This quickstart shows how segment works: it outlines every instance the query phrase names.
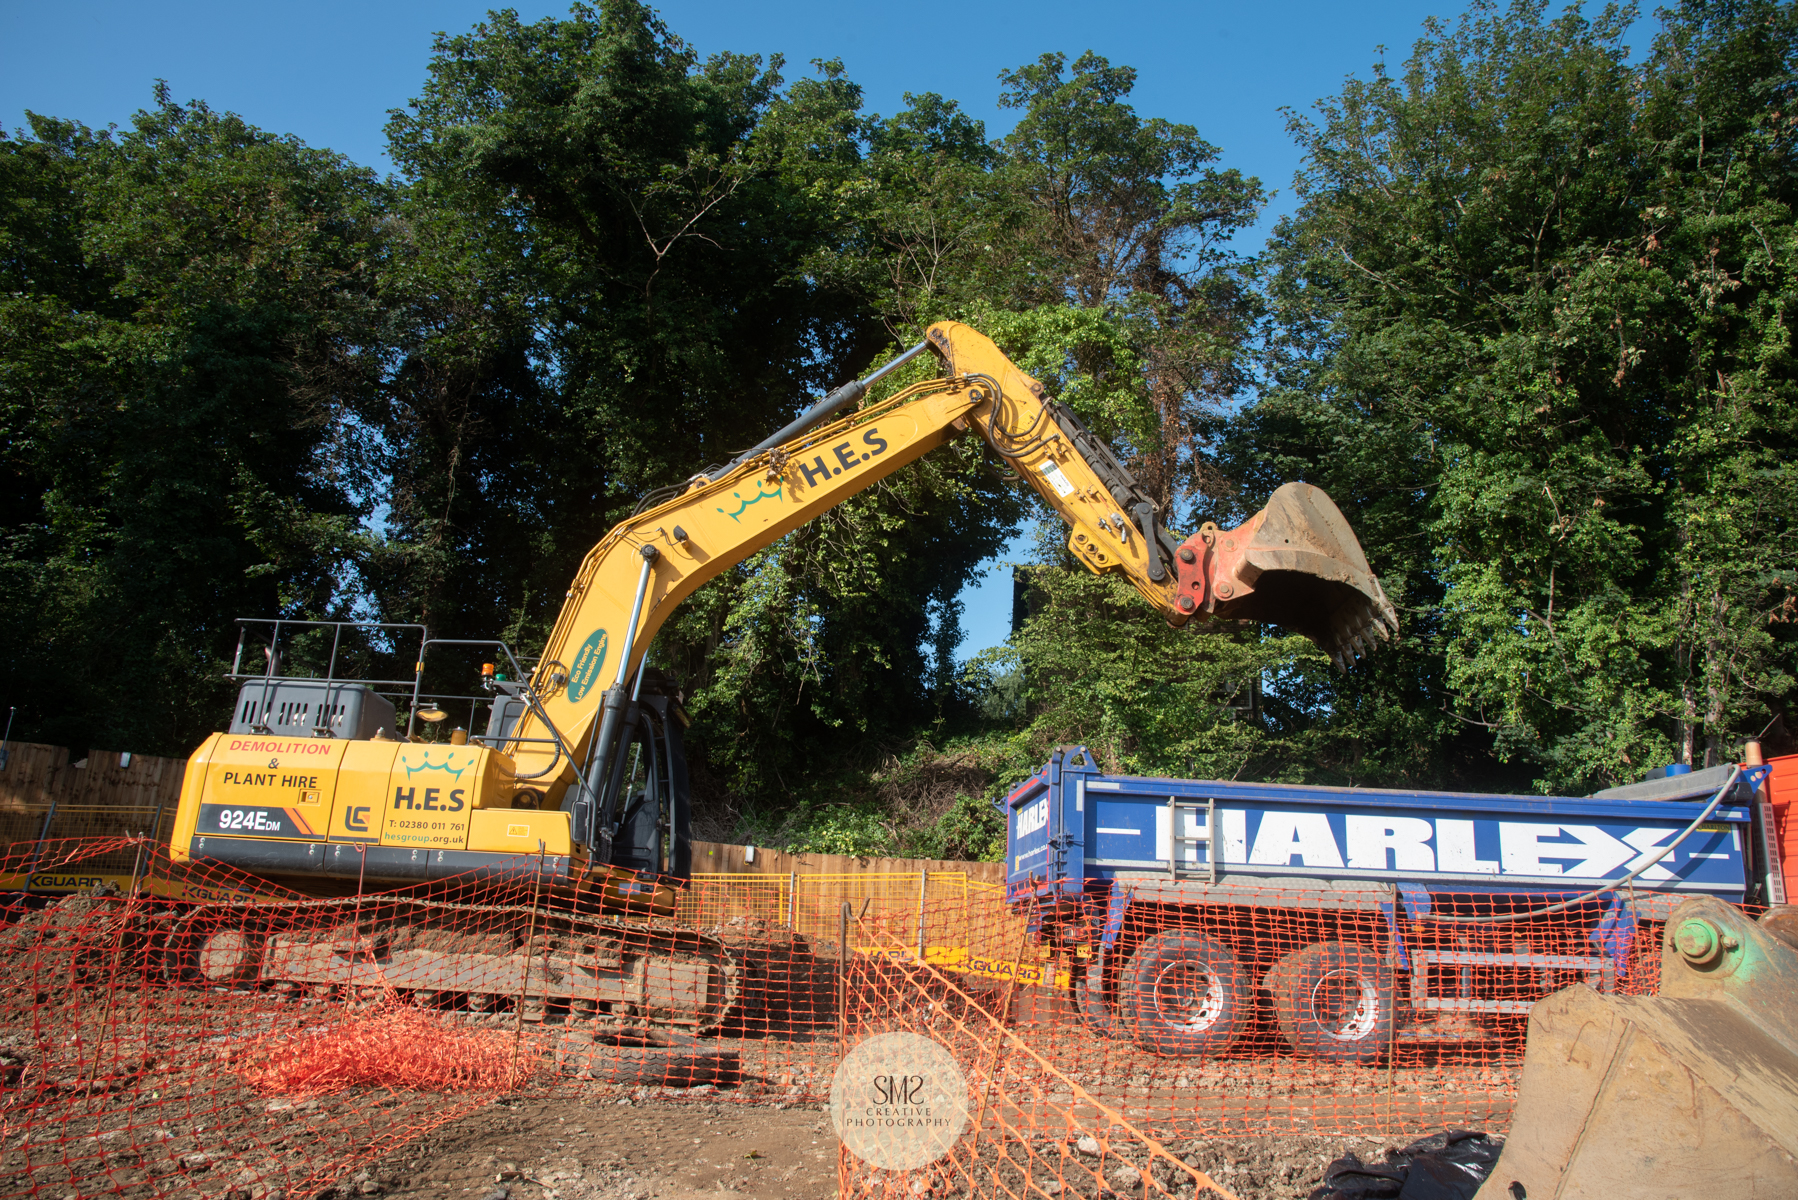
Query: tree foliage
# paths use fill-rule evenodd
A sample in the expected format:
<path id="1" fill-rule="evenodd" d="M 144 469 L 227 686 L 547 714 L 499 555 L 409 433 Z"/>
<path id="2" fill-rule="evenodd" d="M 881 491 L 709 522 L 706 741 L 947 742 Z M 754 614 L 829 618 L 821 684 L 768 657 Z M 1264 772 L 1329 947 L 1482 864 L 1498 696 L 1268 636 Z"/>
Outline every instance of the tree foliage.
<path id="1" fill-rule="evenodd" d="M 1650 54 L 1634 64 L 1622 39 L 1633 12 L 1610 8 L 1594 20 L 1522 2 L 1505 11 L 1478 4 L 1455 28 L 1433 23 L 1401 71 L 1356 81 L 1291 128 L 1306 154 L 1299 208 L 1271 244 L 1269 290 L 1277 305 L 1271 387 L 1232 432 L 1229 457 L 1263 482 L 1303 472 L 1335 494 L 1407 610 L 1422 685 L 1388 701 L 1432 717 L 1418 732 L 1446 747 L 1464 724 L 1501 759 L 1526 764 L 1545 788 L 1576 790 L 1624 780 L 1663 760 L 1715 761 L 1767 725 L 1792 693 L 1793 642 L 1786 630 L 1794 513 L 1792 369 L 1786 313 L 1793 280 L 1790 103 L 1794 18 L 1788 5 L 1687 3 L 1669 14 Z"/>
<path id="2" fill-rule="evenodd" d="M 5 428 L 4 544 L 0 546 L 0 623 L 8 632 L 3 674 L 30 736 L 173 751 L 216 720 L 229 699 L 219 682 L 238 615 L 339 612 L 343 578 L 366 541 L 370 469 L 358 416 L 380 377 L 378 275 L 384 252 L 384 189 L 366 170 L 198 105 L 178 106 L 159 85 L 155 104 L 124 130 L 94 131 L 71 122 L 33 116 L 31 136 L 0 141 L 0 418 Z"/>

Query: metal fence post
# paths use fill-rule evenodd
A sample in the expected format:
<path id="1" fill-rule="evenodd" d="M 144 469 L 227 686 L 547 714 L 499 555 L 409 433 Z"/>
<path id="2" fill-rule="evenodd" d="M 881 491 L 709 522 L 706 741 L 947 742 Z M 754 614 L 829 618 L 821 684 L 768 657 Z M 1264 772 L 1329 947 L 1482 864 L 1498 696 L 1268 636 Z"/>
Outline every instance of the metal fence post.
<path id="1" fill-rule="evenodd" d="M 31 877 L 35 874 L 42 857 L 45 845 L 49 838 L 50 830 L 59 804 L 59 796 L 53 793 L 31 860 L 26 869 L 23 891 L 28 894 L 32 891 Z"/>
<path id="2" fill-rule="evenodd" d="M 846 1052 L 849 949 L 849 931 L 851 904 L 845 899 L 840 906 L 838 927 L 839 957 L 837 1000 L 837 1018 L 839 1042 L 839 1056 Z"/>
<path id="3" fill-rule="evenodd" d="M 925 928 L 926 902 L 928 883 L 928 872 L 920 870 L 919 875 L 919 889 L 917 935 L 917 950 L 918 962 L 921 966 L 925 959 Z"/>
<path id="4" fill-rule="evenodd" d="M 517 1070 L 526 1005 L 528 1000 L 534 942 L 535 921 L 541 897 L 546 847 L 545 842 L 539 839 L 539 859 L 534 880 L 532 902 L 525 946 L 525 961 L 522 979 L 516 1002 L 515 1032 L 511 1068 L 515 1079 Z"/>

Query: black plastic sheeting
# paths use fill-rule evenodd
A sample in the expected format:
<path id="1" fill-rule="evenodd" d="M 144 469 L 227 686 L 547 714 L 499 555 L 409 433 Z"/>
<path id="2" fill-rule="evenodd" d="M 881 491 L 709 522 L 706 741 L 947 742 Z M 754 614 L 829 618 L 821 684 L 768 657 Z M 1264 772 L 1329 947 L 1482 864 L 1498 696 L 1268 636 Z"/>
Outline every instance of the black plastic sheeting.
<path id="1" fill-rule="evenodd" d="M 1310 1193 L 1309 1200 L 1471 1200 L 1492 1170 L 1504 1143 L 1478 1131 L 1449 1130 L 1417 1140 L 1400 1150 L 1388 1151 L 1381 1163 L 1366 1163 L 1352 1153 L 1333 1161 L 1326 1170 L 1324 1184 Z"/>

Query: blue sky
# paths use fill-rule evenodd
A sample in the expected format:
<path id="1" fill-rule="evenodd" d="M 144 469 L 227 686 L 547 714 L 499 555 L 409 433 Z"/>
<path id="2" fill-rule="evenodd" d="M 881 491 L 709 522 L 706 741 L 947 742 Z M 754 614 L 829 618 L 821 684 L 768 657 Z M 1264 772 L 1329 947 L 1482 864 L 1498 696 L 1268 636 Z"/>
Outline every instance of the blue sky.
<path id="1" fill-rule="evenodd" d="M 996 108 L 997 73 L 1053 50 L 1075 56 L 1089 49 L 1140 71 L 1134 101 L 1140 113 L 1193 124 L 1235 166 L 1278 191 L 1260 229 L 1243 239 L 1250 250 L 1290 203 L 1289 182 L 1299 162 L 1279 109 L 1304 108 L 1337 90 L 1346 74 L 1366 75 L 1385 45 L 1390 62 L 1402 61 L 1428 15 L 1455 16 L 1460 3 L 1281 0 L 1256 4 L 1158 1 L 974 0 L 948 7 L 833 0 L 671 0 L 656 6 L 671 29 L 705 54 L 723 50 L 787 56 L 789 78 L 808 72 L 812 58 L 841 58 L 874 113 L 900 109 L 904 92 L 934 91 L 955 99 L 997 136 L 1009 126 L 1009 115 Z M 16 130 L 27 109 L 103 127 L 150 103 L 152 80 L 166 78 L 177 100 L 196 99 L 386 171 L 382 128 L 387 112 L 418 93 L 436 30 L 463 31 L 481 19 L 491 4 L 386 0 L 261 3 L 0 0 L 0 125 Z M 1009 623 L 1010 575 L 1001 568 L 966 593 L 966 654 L 1003 641 Z M 565 4 L 518 4 L 525 19 L 564 14 Z"/>

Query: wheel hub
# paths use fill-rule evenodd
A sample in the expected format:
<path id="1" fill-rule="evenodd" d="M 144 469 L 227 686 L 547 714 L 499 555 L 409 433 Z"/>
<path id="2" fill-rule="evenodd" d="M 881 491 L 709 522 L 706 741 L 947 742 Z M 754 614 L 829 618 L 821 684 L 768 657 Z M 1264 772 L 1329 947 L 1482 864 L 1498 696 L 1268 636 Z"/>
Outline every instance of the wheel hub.
<path id="1" fill-rule="evenodd" d="M 1182 1032 L 1203 1032 L 1218 1020 L 1224 1006 L 1224 990 L 1222 981 L 1200 964 L 1179 961 L 1164 967 L 1155 980 L 1154 995 L 1156 1007 L 1170 1026 Z"/>
<path id="2" fill-rule="evenodd" d="M 1378 997 L 1373 987 L 1357 973 L 1337 970 L 1324 975 L 1313 988 L 1310 1000 L 1312 1014 L 1328 1037 L 1341 1041 L 1359 1041 L 1372 1032 L 1378 1022 L 1379 1010 Z"/>

